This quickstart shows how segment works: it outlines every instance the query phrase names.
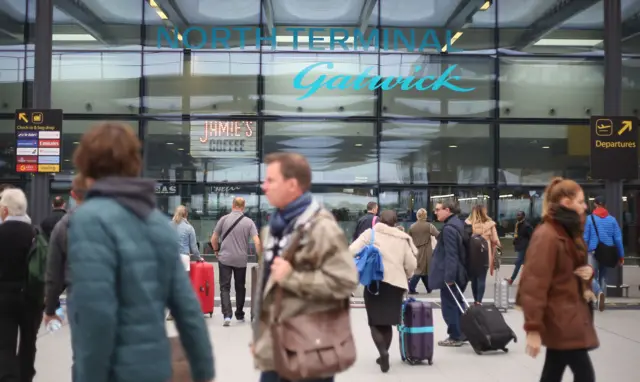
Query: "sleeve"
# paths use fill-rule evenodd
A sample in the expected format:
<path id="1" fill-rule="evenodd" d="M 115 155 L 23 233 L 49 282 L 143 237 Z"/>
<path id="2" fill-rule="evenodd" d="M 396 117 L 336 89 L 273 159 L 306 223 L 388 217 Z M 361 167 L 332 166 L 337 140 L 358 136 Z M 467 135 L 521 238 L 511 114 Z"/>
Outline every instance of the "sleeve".
<path id="1" fill-rule="evenodd" d="M 440 232 L 434 225 L 429 223 L 430 227 L 429 229 L 432 236 L 436 238 L 439 236 Z"/>
<path id="2" fill-rule="evenodd" d="M 500 244 L 500 240 L 498 234 L 496 225 L 494 224 L 492 227 L 492 241 L 495 247 L 499 246 Z"/>
<path id="3" fill-rule="evenodd" d="M 459 244 L 460 246 L 459 234 L 455 228 L 444 226 L 443 231 L 444 233 L 445 229 L 448 233 L 440 236 L 443 242 L 445 254 L 444 265 L 444 281 L 447 283 L 454 283 L 457 279 L 457 274 L 460 261 L 459 260 Z"/>
<path id="4" fill-rule="evenodd" d="M 251 224 L 249 236 L 251 237 L 258 236 L 258 231 L 256 226 L 254 222 L 252 220 Z"/>
<path id="5" fill-rule="evenodd" d="M 200 304 L 197 300 L 180 259 L 176 256 L 173 266 L 173 274 L 168 306 L 174 318 L 177 330 L 191 368 L 192 375 L 194 381 L 210 381 L 215 379 L 215 372 L 213 350 L 204 317 L 201 312 Z"/>
<path id="6" fill-rule="evenodd" d="M 614 227 L 613 231 L 614 235 L 613 239 L 618 251 L 619 258 L 624 258 L 625 254 L 624 251 L 624 247 L 622 237 L 622 233 L 620 227 L 615 219 L 613 220 Z"/>
<path id="7" fill-rule="evenodd" d="M 544 231 L 538 230 L 532 237 L 531 244 L 528 248 L 526 255 L 527 261 L 525 270 L 522 274 L 518 293 L 519 297 L 518 302 L 521 307 L 524 314 L 524 330 L 527 332 L 545 332 L 544 317 L 548 299 L 548 292 L 550 288 L 554 272 L 552 267 L 557 263 L 558 249 L 557 240 L 552 239 L 544 235 Z"/>
<path id="8" fill-rule="evenodd" d="M 189 226 L 189 239 L 190 255 L 194 255 L 198 258 L 202 257 L 201 256 L 200 252 L 197 245 L 196 235 L 195 230 L 193 226 Z"/>
<path id="9" fill-rule="evenodd" d="M 354 239 L 354 240 L 349 247 L 349 249 L 352 253 L 354 256 L 362 249 L 369 244 L 371 237 L 371 229 L 368 229 L 361 234 L 361 235 Z"/>
<path id="10" fill-rule="evenodd" d="M 415 246 L 412 239 L 408 237 L 407 241 L 407 245 L 405 246 L 404 267 L 405 273 L 408 279 L 413 275 L 416 269 L 417 265 L 417 258 L 418 250 Z"/>
<path id="11" fill-rule="evenodd" d="M 588 216 L 587 215 L 584 231 L 583 238 L 587 246 L 588 251 L 589 251 L 593 250 L 589 248 L 590 246 L 591 235 L 592 227 L 592 219 Z"/>
<path id="12" fill-rule="evenodd" d="M 356 239 L 360 236 L 359 232 L 361 231 L 360 228 L 362 224 L 363 218 L 360 218 L 357 222 L 352 237 L 352 242 L 358 240 Z"/>
<path id="13" fill-rule="evenodd" d="M 59 297 L 64 289 L 65 283 L 65 271 L 66 263 L 64 254 L 67 250 L 62 237 L 67 235 L 66 220 L 63 220 L 55 226 L 51 234 L 48 248 L 47 261 L 45 275 L 45 314 L 50 316 L 54 315 L 59 305 Z"/>
<path id="14" fill-rule="evenodd" d="M 219 238 L 222 234 L 222 228 L 224 220 L 224 217 L 222 217 L 216 224 L 215 228 L 214 229 L 214 233 L 218 235 Z"/>
<path id="15" fill-rule="evenodd" d="M 70 277 L 73 281 L 69 299 L 73 301 L 73 312 L 81 312 L 82 321 L 75 319 L 73 324 L 75 357 L 74 363 L 76 367 L 78 380 L 90 380 L 94 382 L 109 382 L 111 377 L 111 363 L 116 343 L 118 308 L 117 287 L 118 257 L 117 248 L 107 224 L 99 219 L 96 213 L 77 211 L 72 218 L 69 230 L 69 263 Z"/>
<path id="16" fill-rule="evenodd" d="M 304 299 L 337 300 L 346 299 L 356 290 L 359 278 L 352 253 L 347 245 L 346 236 L 334 220 L 323 219 L 311 228 L 310 237 L 305 250 L 315 254 L 320 257 L 320 265 L 318 269 L 310 271 L 300 271 L 294 270 L 284 279 L 279 284 L 284 288 Z"/>

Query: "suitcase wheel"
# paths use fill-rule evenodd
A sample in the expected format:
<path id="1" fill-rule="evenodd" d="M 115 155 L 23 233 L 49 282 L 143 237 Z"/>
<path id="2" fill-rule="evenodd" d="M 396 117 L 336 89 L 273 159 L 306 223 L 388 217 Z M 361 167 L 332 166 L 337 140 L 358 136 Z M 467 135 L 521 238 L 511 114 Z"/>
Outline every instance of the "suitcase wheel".
<path id="1" fill-rule="evenodd" d="M 432 358 L 430 358 L 427 360 L 428 364 L 429 365 L 433 365 L 433 361 Z"/>
<path id="2" fill-rule="evenodd" d="M 211 319 L 213 314 L 211 311 L 209 314 L 209 315 Z"/>
<path id="3" fill-rule="evenodd" d="M 509 351 L 509 349 L 505 348 L 503 348 L 502 351 L 506 353 L 510 352 Z"/>
<path id="4" fill-rule="evenodd" d="M 482 351 L 478 350 L 479 349 L 474 349 L 474 350 L 477 355 L 481 355 L 483 354 Z"/>
<path id="5" fill-rule="evenodd" d="M 421 363 L 421 361 L 411 358 L 408 358 L 407 360 L 410 365 L 417 365 Z"/>

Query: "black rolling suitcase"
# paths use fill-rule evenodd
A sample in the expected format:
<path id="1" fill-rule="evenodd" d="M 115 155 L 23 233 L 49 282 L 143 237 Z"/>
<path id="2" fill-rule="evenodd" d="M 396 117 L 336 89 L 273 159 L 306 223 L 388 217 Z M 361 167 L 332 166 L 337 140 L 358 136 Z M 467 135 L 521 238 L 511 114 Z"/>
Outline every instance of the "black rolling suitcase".
<path id="1" fill-rule="evenodd" d="M 433 363 L 434 341 L 433 313 L 431 304 L 427 302 L 416 301 L 415 299 L 409 298 L 402 304 L 402 322 L 398 327 L 400 342 L 401 361 L 414 365 L 427 361 L 430 366 Z"/>
<path id="2" fill-rule="evenodd" d="M 454 297 L 458 306 L 463 314 L 460 321 L 460 327 L 462 332 L 466 337 L 475 352 L 479 355 L 487 351 L 496 351 L 501 350 L 508 353 L 507 345 L 512 341 L 517 342 L 517 337 L 513 331 L 506 322 L 501 312 L 495 306 L 475 305 L 470 307 L 459 287 L 456 285 L 456 291 L 452 290 L 447 284 L 447 287 Z M 457 292 L 460 294 L 467 308 L 465 311 L 455 297 Z"/>

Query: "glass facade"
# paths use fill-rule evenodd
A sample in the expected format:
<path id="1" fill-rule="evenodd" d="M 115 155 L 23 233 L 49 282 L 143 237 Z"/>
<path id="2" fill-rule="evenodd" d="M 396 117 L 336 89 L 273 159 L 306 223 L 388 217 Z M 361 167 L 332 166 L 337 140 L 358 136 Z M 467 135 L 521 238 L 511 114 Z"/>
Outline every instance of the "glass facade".
<path id="1" fill-rule="evenodd" d="M 203 0 L 199 1 L 125 0 L 55 1 L 52 66 L 52 107 L 64 110 L 62 173 L 51 176 L 51 194 L 67 196 L 73 171 L 70 159 L 81 134 L 100 120 L 124 120 L 137 130 L 144 145 L 145 176 L 157 179 L 159 206 L 169 214 L 180 203 L 188 206 L 201 243 L 207 242 L 216 220 L 229 210 L 233 196 L 245 196 L 249 216 L 261 223 L 267 222 L 270 207 L 260 191 L 264 155 L 277 151 L 301 152 L 308 157 L 313 169 L 314 193 L 325 203 L 350 235 L 368 200 L 398 211 L 403 224 L 411 224 L 419 207 L 431 210 L 436 201 L 456 197 L 466 213 L 476 203 L 486 204 L 500 225 L 502 236 L 512 233 L 516 210 L 524 210 L 534 219 L 539 218 L 542 188 L 552 175 L 571 177 L 582 183 L 591 197 L 603 192 L 604 184 L 589 177 L 589 116 L 604 113 L 604 1 L 508 0 Z M 26 187 L 31 176 L 15 173 L 13 118 L 14 109 L 31 106 L 34 74 L 35 0 L 0 0 L 0 181 Z M 640 115 L 640 0 L 622 0 L 623 61 L 622 115 Z M 446 86 L 370 88 L 344 85 L 362 73 L 387 79 L 410 76 L 435 79 L 448 73 L 457 87 L 473 91 L 457 91 Z M 640 181 L 625 185 L 625 240 L 635 249 L 636 226 Z M 332 63 L 308 72 L 302 89 L 293 87 L 300 72 L 317 63 Z M 331 83 L 305 99 L 310 84 L 331 79 Z"/>

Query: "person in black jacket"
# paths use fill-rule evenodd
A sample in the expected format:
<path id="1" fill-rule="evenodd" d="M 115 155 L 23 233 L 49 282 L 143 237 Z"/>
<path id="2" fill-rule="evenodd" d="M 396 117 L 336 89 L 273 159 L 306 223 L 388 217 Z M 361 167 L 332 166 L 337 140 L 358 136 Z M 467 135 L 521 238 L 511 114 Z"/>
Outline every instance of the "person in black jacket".
<path id="1" fill-rule="evenodd" d="M 65 203 L 64 199 L 60 196 L 56 196 L 52 202 L 53 210 L 49 216 L 44 219 L 40 224 L 43 233 L 48 241 L 55 226 L 66 213 L 65 207 Z"/>
<path id="2" fill-rule="evenodd" d="M 378 214 L 378 204 L 375 202 L 369 202 L 367 205 L 367 213 L 358 220 L 357 224 L 352 237 L 352 241 L 354 241 L 364 232 L 368 229 L 372 228 L 373 222 L 374 217 Z"/>
<path id="3" fill-rule="evenodd" d="M 511 277 L 506 281 L 511 285 L 515 281 L 522 265 L 523 265 L 527 249 L 533 232 L 533 228 L 527 221 L 524 211 L 517 211 L 517 219 L 514 232 L 514 239 L 513 243 L 517 256 L 514 271 Z"/>
<path id="4" fill-rule="evenodd" d="M 0 200 L 0 217 L 3 221 L 0 225 L 0 290 L 0 381 L 31 382 L 35 375 L 34 361 L 35 363 L 37 333 L 42 319 L 42 299 L 33 297 L 35 295 L 42 296 L 37 290 L 33 295 L 27 287 L 27 258 L 30 252 L 35 235 L 35 230 L 26 214 L 27 206 L 26 196 L 20 189 L 11 188 L 3 190 Z M 18 344 L 18 333 L 20 338 Z"/>

